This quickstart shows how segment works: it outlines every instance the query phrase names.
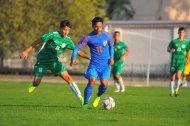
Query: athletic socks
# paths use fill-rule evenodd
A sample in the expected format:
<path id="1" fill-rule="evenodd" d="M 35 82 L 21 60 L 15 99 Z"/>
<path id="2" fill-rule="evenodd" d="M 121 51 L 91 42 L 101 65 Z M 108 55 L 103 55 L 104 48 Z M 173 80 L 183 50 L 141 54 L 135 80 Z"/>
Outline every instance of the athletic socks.
<path id="1" fill-rule="evenodd" d="M 169 95 L 173 95 L 174 93 L 174 81 L 171 81 L 170 84 L 170 92 L 171 94 Z"/>
<path id="2" fill-rule="evenodd" d="M 89 84 L 88 83 L 84 91 L 84 105 L 87 104 L 88 104 L 88 102 L 92 94 L 92 92 L 93 86 L 92 86 Z"/>
<path id="3" fill-rule="evenodd" d="M 121 77 L 118 81 L 120 85 L 120 91 L 123 92 L 125 91 L 125 86 L 123 82 L 123 79 Z"/>
<path id="4" fill-rule="evenodd" d="M 98 96 L 99 97 L 107 90 L 107 86 L 105 86 L 101 84 L 98 89 L 97 97 Z"/>
<path id="5" fill-rule="evenodd" d="M 119 85 L 117 80 L 114 79 L 114 84 L 116 89 L 115 92 L 119 92 L 120 90 L 120 85 Z"/>
<path id="6" fill-rule="evenodd" d="M 69 84 L 69 85 L 71 89 L 77 97 L 79 100 L 80 100 L 82 96 L 81 97 L 81 93 L 78 87 L 75 83 L 74 81 L 73 83 Z"/>

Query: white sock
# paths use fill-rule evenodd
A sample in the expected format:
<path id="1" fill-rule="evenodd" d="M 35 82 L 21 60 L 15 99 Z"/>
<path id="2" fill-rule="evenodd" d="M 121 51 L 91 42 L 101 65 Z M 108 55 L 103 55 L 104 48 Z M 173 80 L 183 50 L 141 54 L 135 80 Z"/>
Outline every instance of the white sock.
<path id="1" fill-rule="evenodd" d="M 78 99 L 81 99 L 82 95 L 81 97 L 81 93 L 78 87 L 75 83 L 74 81 L 73 83 L 69 84 L 70 87 L 73 92 L 74 92 Z"/>
<path id="2" fill-rule="evenodd" d="M 125 86 L 123 82 L 123 79 L 121 77 L 118 81 L 120 85 L 120 89 L 123 93 L 125 90 Z"/>
<path id="3" fill-rule="evenodd" d="M 171 81 L 170 84 L 170 91 L 172 95 L 174 92 L 174 81 Z"/>
<path id="4" fill-rule="evenodd" d="M 116 91 L 120 91 L 120 87 L 117 81 L 117 80 L 114 79 L 114 83 L 116 90 Z"/>
<path id="5" fill-rule="evenodd" d="M 177 80 L 176 86 L 176 90 L 179 90 L 180 85 L 181 81 L 181 79 Z"/>

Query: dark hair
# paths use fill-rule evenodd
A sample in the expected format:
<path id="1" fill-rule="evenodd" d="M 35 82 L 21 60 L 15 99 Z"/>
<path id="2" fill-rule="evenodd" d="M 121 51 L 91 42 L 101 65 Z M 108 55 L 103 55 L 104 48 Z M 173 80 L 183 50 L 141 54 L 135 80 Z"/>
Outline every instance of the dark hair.
<path id="1" fill-rule="evenodd" d="M 178 31 L 186 31 L 185 27 L 179 27 Z"/>
<path id="2" fill-rule="evenodd" d="M 121 34 L 120 33 L 119 31 L 115 31 L 114 34 L 115 35 L 117 33 Z"/>
<path id="3" fill-rule="evenodd" d="M 98 22 L 102 22 L 103 24 L 103 18 L 99 17 L 95 17 L 91 22 L 92 22 L 92 27 Z"/>
<path id="4" fill-rule="evenodd" d="M 72 28 L 72 25 L 70 21 L 68 20 L 64 20 L 60 22 L 60 28 L 64 28 L 66 26 L 70 28 Z"/>

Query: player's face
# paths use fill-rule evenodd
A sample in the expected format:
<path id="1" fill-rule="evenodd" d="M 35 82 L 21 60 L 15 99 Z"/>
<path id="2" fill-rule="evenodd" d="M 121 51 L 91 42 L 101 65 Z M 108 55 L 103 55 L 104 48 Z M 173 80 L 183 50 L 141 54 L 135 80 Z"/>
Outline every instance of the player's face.
<path id="1" fill-rule="evenodd" d="M 103 23 L 101 22 L 97 22 L 94 26 L 94 30 L 98 35 L 101 34 L 103 27 Z"/>
<path id="2" fill-rule="evenodd" d="M 184 38 L 186 33 L 184 30 L 182 30 L 178 32 L 179 36 L 179 38 Z"/>
<path id="3" fill-rule="evenodd" d="M 115 42 L 119 42 L 120 38 L 120 34 L 119 33 L 115 33 L 114 36 L 114 38 Z"/>
<path id="4" fill-rule="evenodd" d="M 67 36 L 69 34 L 70 30 L 70 28 L 66 26 L 62 28 L 60 28 L 60 32 L 63 37 Z"/>

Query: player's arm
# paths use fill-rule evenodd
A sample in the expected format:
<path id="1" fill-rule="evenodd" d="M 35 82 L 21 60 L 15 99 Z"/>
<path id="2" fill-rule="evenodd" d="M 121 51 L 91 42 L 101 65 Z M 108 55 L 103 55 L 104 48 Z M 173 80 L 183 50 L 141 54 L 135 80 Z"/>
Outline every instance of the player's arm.
<path id="1" fill-rule="evenodd" d="M 77 56 L 77 54 L 79 54 L 79 57 L 82 54 L 84 57 L 88 57 L 88 58 L 91 59 L 87 56 L 86 55 L 83 55 L 84 53 L 83 54 L 81 53 L 80 49 L 82 49 L 87 44 L 88 41 L 88 38 L 86 37 L 83 38 L 78 42 L 77 46 L 74 49 L 71 56 L 71 62 L 70 62 L 70 66 L 71 66 L 76 63 L 76 56 Z M 80 52 L 79 52 L 80 51 Z M 79 53 L 78 53 L 79 52 Z"/>
<path id="2" fill-rule="evenodd" d="M 43 41 L 40 40 L 42 39 L 39 39 L 30 44 L 30 46 L 25 49 L 20 55 L 20 59 L 26 59 L 29 53 L 32 51 L 33 47 L 34 47 Z"/>
<path id="3" fill-rule="evenodd" d="M 109 52 L 110 56 L 109 63 L 110 66 L 114 64 L 114 49 L 113 44 L 114 46 L 114 41 L 113 37 L 111 33 L 108 33 L 109 41 Z"/>
<path id="4" fill-rule="evenodd" d="M 125 48 L 125 53 L 119 58 L 122 60 L 124 60 L 127 55 L 128 55 L 130 51 L 129 48 Z"/>
<path id="5" fill-rule="evenodd" d="M 90 56 L 85 53 L 84 52 L 79 50 L 78 53 L 79 56 L 84 58 L 90 60 Z"/>
<path id="6" fill-rule="evenodd" d="M 175 52 L 175 48 L 173 48 L 173 41 L 171 41 L 168 46 L 167 51 L 171 53 L 174 53 Z"/>

